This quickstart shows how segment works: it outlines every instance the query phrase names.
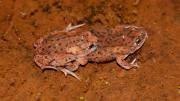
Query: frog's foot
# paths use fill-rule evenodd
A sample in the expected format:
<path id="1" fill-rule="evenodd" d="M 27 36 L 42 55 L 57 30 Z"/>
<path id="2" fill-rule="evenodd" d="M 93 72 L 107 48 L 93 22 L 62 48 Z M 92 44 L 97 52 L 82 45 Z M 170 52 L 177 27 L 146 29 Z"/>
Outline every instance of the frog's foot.
<path id="1" fill-rule="evenodd" d="M 52 69 L 58 71 L 62 71 L 65 75 L 66 77 L 68 74 L 74 77 L 79 80 L 81 79 L 76 75 L 76 74 L 69 70 L 65 68 L 58 67 L 50 66 L 43 66 L 45 67 L 41 68 L 43 70 L 48 69 Z"/>
<path id="2" fill-rule="evenodd" d="M 129 63 L 124 60 L 124 57 L 120 56 L 116 58 L 118 64 L 124 68 L 125 69 L 130 69 L 134 67 L 139 67 L 139 66 L 136 62 L 135 64 L 136 59 L 135 59 L 130 63 Z"/>
<path id="3" fill-rule="evenodd" d="M 73 26 L 72 26 L 71 22 L 64 30 L 66 32 L 68 32 L 80 27 L 85 25 L 86 24 L 81 24 Z"/>
<path id="4" fill-rule="evenodd" d="M 69 70 L 64 68 L 61 68 L 60 71 L 62 71 L 65 75 L 66 77 L 68 74 L 74 77 L 79 80 L 81 79 L 76 75 L 76 74 Z"/>

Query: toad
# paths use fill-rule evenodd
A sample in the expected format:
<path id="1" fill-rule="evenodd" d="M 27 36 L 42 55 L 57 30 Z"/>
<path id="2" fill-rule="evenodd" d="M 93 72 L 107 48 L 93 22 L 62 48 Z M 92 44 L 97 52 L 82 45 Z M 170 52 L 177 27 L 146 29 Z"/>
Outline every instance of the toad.
<path id="1" fill-rule="evenodd" d="M 87 29 L 92 33 L 92 34 L 96 36 L 98 40 L 96 46 L 97 44 L 97 50 L 87 55 L 88 60 L 94 62 L 98 62 L 96 63 L 111 61 L 116 59 L 117 63 L 122 67 L 125 69 L 130 69 L 133 67 L 137 67 L 139 66 L 135 63 L 136 59 L 135 59 L 130 63 L 129 63 L 125 61 L 126 57 L 135 52 L 140 48 L 141 48 L 147 38 L 147 33 L 144 28 L 130 25 L 118 25 L 113 28 L 97 27 L 91 27 Z"/>
<path id="2" fill-rule="evenodd" d="M 73 26 L 69 25 L 65 30 L 61 31 L 57 31 L 43 37 L 39 39 L 34 43 L 35 53 L 34 60 L 35 62 L 42 70 L 47 69 L 53 69 L 58 71 L 62 71 L 65 75 L 69 74 L 73 76 L 78 79 L 80 79 L 73 71 L 77 70 L 79 66 L 79 65 L 83 65 L 87 64 L 88 61 L 86 56 L 92 52 L 96 50 L 96 46 L 97 38 L 90 33 L 89 31 L 85 31 L 75 30 L 73 29 L 77 29 L 79 27 L 83 26 L 83 24 L 79 25 Z"/>

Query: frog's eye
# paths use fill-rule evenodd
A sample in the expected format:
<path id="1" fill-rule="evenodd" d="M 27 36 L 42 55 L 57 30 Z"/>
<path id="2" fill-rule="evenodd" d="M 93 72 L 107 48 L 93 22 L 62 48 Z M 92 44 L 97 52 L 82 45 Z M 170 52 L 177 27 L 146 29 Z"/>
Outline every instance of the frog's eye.
<path id="1" fill-rule="evenodd" d="M 138 46 L 141 42 L 141 39 L 139 38 L 138 37 L 135 41 L 135 42 Z"/>

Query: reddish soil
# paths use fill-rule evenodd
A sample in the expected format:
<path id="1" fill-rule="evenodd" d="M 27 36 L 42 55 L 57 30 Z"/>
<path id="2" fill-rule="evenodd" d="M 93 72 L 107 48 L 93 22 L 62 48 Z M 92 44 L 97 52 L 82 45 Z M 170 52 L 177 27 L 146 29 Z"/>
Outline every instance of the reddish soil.
<path id="1" fill-rule="evenodd" d="M 0 86 L 0 97 L 1 101 L 180 101 L 180 24 L 180 0 L 141 0 L 137 3 L 134 2 L 137 0 L 0 0 Z M 80 67 L 76 73 L 83 79 L 80 81 L 70 76 L 65 77 L 63 73 L 51 70 L 47 70 L 43 72 L 37 67 L 33 61 L 33 43 L 42 36 L 56 30 L 61 30 L 71 23 L 76 24 L 85 23 L 89 25 L 112 26 L 119 24 L 131 24 L 145 27 L 148 32 L 148 39 L 140 50 L 132 56 L 128 57 L 137 57 L 137 61 L 140 66 L 138 69 L 125 70 L 121 68 L 114 62 L 98 64 L 94 63 L 90 63 L 81 69 Z"/>

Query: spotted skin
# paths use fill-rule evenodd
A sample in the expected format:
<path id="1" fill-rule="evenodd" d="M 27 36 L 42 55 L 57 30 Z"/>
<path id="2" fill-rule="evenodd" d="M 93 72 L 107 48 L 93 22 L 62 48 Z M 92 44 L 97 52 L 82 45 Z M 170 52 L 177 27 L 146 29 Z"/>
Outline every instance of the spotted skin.
<path id="1" fill-rule="evenodd" d="M 138 66 L 135 62 L 133 63 L 129 63 L 125 61 L 125 58 L 131 54 L 132 54 L 140 48 L 141 48 L 147 38 L 147 32 L 141 27 L 132 26 L 128 25 L 118 25 L 113 28 L 93 27 L 89 28 L 90 32 L 98 38 L 97 47 L 98 47 L 96 51 L 94 52 L 93 52 L 87 56 L 89 61 L 100 63 L 98 62 L 105 62 L 109 61 L 116 60 L 119 65 L 125 69 L 130 69 L 133 67 L 138 67 Z"/>

